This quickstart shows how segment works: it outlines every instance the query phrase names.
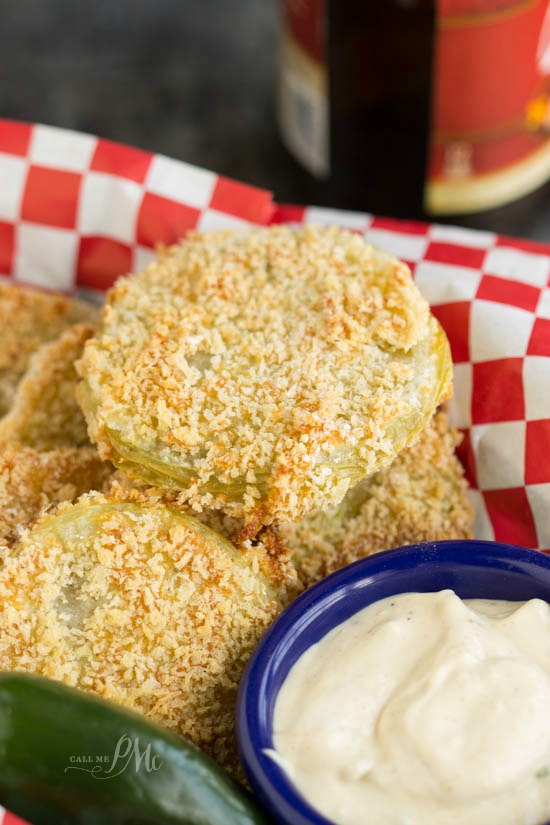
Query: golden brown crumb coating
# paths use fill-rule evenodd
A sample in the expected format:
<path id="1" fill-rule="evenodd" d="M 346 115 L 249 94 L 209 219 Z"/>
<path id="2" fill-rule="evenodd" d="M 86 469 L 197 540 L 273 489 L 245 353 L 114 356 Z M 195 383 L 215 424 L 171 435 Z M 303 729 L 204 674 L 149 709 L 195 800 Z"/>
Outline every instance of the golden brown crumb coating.
<path id="1" fill-rule="evenodd" d="M 272 525 L 250 535 L 242 520 L 231 517 L 221 511 L 204 510 L 195 517 L 240 547 L 263 546 L 284 572 L 286 598 L 290 601 L 298 592 L 345 565 L 368 555 L 405 544 L 434 540 L 470 538 L 474 512 L 469 502 L 462 468 L 455 454 L 455 448 L 461 436 L 450 427 L 447 413 L 439 410 L 413 446 L 403 450 L 390 466 L 357 485 L 344 499 L 341 505 L 313 512 L 298 522 Z M 147 489 L 145 495 L 178 507 L 175 492 L 164 489 Z M 118 471 L 112 477 L 116 484 L 122 484 L 129 495 L 134 483 Z"/>
<path id="2" fill-rule="evenodd" d="M 66 330 L 55 340 L 43 345 L 31 356 L 28 368 L 17 386 L 9 412 L 0 421 L 0 442 L 8 441 L 21 443 L 39 450 L 48 450 L 62 446 L 81 446 L 89 444 L 85 420 L 76 399 L 77 376 L 75 362 L 80 358 L 85 342 L 94 332 L 94 326 L 89 324 L 78 324 Z"/>
<path id="3" fill-rule="evenodd" d="M 65 501 L 72 501 L 84 493 L 93 490 L 102 490 L 112 472 L 112 467 L 100 460 L 95 448 L 63 448 L 42 452 L 15 444 L 2 444 L 0 448 L 0 557 L 5 555 L 6 548 L 11 546 L 17 539 L 20 528 L 29 525 L 44 509 Z"/>
<path id="4" fill-rule="evenodd" d="M 276 587 L 262 571 L 262 549 L 245 554 L 194 519 L 161 504 L 116 501 L 101 495 L 88 495 L 73 504 L 62 504 L 55 513 L 43 515 L 21 538 L 0 569 L 0 668 L 33 672 L 52 677 L 133 708 L 194 741 L 225 766 L 235 769 L 234 708 L 237 686 L 247 659 L 263 631 L 281 610 Z"/>
<path id="5" fill-rule="evenodd" d="M 277 595 L 278 602 L 286 604 L 300 592 L 301 586 L 297 575 L 297 571 L 289 549 L 280 541 L 276 530 L 253 531 L 251 535 L 245 533 L 242 520 L 232 518 L 220 511 L 204 510 L 198 513 L 186 505 L 182 505 L 176 492 L 167 488 L 157 488 L 137 483 L 118 469 L 109 476 L 102 492 L 111 499 L 132 502 L 144 505 L 156 505 L 161 504 L 193 518 L 230 541 L 241 553 L 250 554 L 257 559 L 262 573 L 268 578 Z"/>
<path id="6" fill-rule="evenodd" d="M 279 525 L 279 536 L 284 545 L 290 550 L 303 586 L 308 586 L 347 564 L 380 551 L 415 542 L 447 539 L 470 538 L 473 519 L 473 512 L 466 493 L 467 487 L 461 466 L 454 452 L 459 437 L 449 426 L 447 415 L 439 411 L 414 445 L 403 451 L 389 467 L 360 483 L 346 496 L 341 505 L 316 512 L 297 523 Z"/>
<path id="7" fill-rule="evenodd" d="M 45 293 L 34 289 L 0 282 L 0 416 L 5 414 L 10 408 L 16 388 L 29 363 L 30 356 L 43 344 L 56 338 L 68 327 L 81 321 L 93 321 L 97 319 L 97 310 L 90 305 L 60 294 Z"/>
<path id="8" fill-rule="evenodd" d="M 132 476 L 147 483 L 181 488 L 181 500 L 196 509 L 213 508 L 261 525 L 283 518 L 296 519 L 317 505 L 340 501 L 350 485 L 385 465 L 420 432 L 449 390 L 451 373 L 447 339 L 414 284 L 407 265 L 365 243 L 359 235 L 337 229 L 276 227 L 254 231 L 197 234 L 166 251 L 141 274 L 120 279 L 109 295 L 98 334 L 87 343 L 80 368 L 84 380 L 78 395 L 100 452 Z"/>

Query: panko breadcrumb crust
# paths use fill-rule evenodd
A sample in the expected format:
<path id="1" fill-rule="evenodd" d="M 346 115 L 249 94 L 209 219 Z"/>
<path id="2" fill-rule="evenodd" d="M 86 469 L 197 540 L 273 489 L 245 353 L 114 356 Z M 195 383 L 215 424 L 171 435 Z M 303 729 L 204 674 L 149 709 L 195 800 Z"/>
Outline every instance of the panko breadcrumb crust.
<path id="1" fill-rule="evenodd" d="M 0 442 L 15 441 L 39 450 L 49 450 L 62 446 L 89 446 L 86 423 L 76 399 L 77 374 L 75 362 L 81 357 L 85 341 L 93 334 L 95 327 L 90 324 L 78 324 L 64 331 L 56 340 L 43 345 L 31 356 L 28 367 L 16 388 L 10 409 L 0 421 Z"/>
<path id="2" fill-rule="evenodd" d="M 0 569 L 0 669 L 32 672 L 55 678 L 130 707 L 190 739 L 234 772 L 237 765 L 234 732 L 234 704 L 241 673 L 261 634 L 281 610 L 276 587 L 263 573 L 262 547 L 245 554 L 194 519 L 161 504 L 118 501 L 97 494 L 85 496 L 75 504 L 62 504 L 54 513 L 43 515 L 20 539 Z"/>
<path id="3" fill-rule="evenodd" d="M 10 408 L 17 385 L 28 367 L 30 357 L 42 344 L 55 339 L 68 327 L 80 322 L 93 322 L 97 320 L 98 312 L 93 306 L 61 294 L 44 292 L 12 284 L 0 282 L 0 416 L 4 415 Z"/>
<path id="4" fill-rule="evenodd" d="M 455 454 L 455 447 L 461 436 L 450 427 L 447 415 L 439 411 L 415 444 L 400 453 L 390 466 L 357 485 L 345 498 L 340 506 L 312 513 L 298 523 L 278 525 L 279 538 L 292 557 L 303 587 L 307 587 L 343 566 L 380 551 L 418 542 L 472 537 L 473 510 L 467 496 L 467 487 L 462 468 Z"/>
<path id="5" fill-rule="evenodd" d="M 347 494 L 341 504 L 312 512 L 297 522 L 281 522 L 250 533 L 242 521 L 217 510 L 204 510 L 194 516 L 237 546 L 245 549 L 261 545 L 277 567 L 272 573 L 286 588 L 286 600 L 290 601 L 300 592 L 341 567 L 371 554 L 406 544 L 424 541 L 467 538 L 472 536 L 473 510 L 468 498 L 464 471 L 454 452 L 461 435 L 450 426 L 448 414 L 439 409 L 414 445 L 403 450 L 388 467 L 361 482 Z M 146 500 L 163 501 L 173 507 L 181 507 L 174 491 L 157 488 L 135 487 L 133 481 L 118 470 L 109 481 L 130 496 L 133 489 Z"/>
<path id="6" fill-rule="evenodd" d="M 20 530 L 31 523 L 43 511 L 64 501 L 72 501 L 90 490 L 102 490 L 114 472 L 112 466 L 100 460 L 97 450 L 91 447 L 83 448 L 65 447 L 43 452 L 14 443 L 0 445 L 0 562 L 18 538 Z M 3 629 L 0 622 L 0 637 Z"/>
<path id="7" fill-rule="evenodd" d="M 181 244 L 166 250 L 140 274 L 120 279 L 109 295 L 98 334 L 88 342 L 79 368 L 84 380 L 78 392 L 92 438 L 103 456 L 145 483 L 181 488 L 181 500 L 196 509 L 215 508 L 259 525 L 282 519 L 294 520 L 317 506 L 340 502 L 350 485 L 390 462 L 421 431 L 450 387 L 451 369 L 447 339 L 417 289 L 405 264 L 365 243 L 359 235 L 337 229 L 272 227 L 249 232 L 193 233 Z"/>

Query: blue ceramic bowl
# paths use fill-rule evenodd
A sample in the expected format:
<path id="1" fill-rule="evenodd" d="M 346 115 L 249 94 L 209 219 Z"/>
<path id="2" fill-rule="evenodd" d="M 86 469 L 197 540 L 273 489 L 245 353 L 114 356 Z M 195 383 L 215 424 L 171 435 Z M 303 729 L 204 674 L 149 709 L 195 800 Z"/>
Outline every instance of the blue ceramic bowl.
<path id="1" fill-rule="evenodd" d="M 285 610 L 264 636 L 251 659 L 242 680 L 237 703 L 237 725 L 240 753 L 249 780 L 258 796 L 277 823 L 288 825 L 333 825 L 327 819 L 313 809 L 295 788 L 284 772 L 264 751 L 273 748 L 272 725 L 276 698 L 285 678 L 298 658 L 332 629 L 371 603 L 402 592 L 429 592 L 452 589 L 462 598 L 480 598 L 522 601 L 537 597 L 550 602 L 550 556 L 510 545 L 480 541 L 442 541 L 409 546 L 381 553 L 359 561 L 329 576 L 303 594 Z"/>

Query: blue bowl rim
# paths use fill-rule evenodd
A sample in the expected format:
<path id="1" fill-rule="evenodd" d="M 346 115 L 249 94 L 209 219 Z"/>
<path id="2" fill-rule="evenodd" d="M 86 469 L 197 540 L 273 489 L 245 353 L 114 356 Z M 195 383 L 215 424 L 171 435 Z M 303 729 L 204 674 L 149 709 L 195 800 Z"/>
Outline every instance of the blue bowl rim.
<path id="1" fill-rule="evenodd" d="M 262 637 L 247 665 L 240 684 L 236 708 L 237 737 L 240 756 L 247 776 L 253 789 L 268 811 L 281 822 L 297 825 L 335 825 L 310 805 L 294 786 L 280 766 L 268 755 L 263 752 L 264 745 L 258 739 L 264 732 L 260 716 L 260 703 L 263 697 L 262 675 L 271 664 L 280 646 L 294 626 L 297 617 L 315 612 L 320 615 L 331 607 L 331 600 L 325 605 L 326 598 L 344 588 L 393 569 L 400 570 L 403 563 L 416 559 L 420 562 L 446 565 L 453 564 L 463 567 L 492 567 L 535 576 L 537 568 L 550 572 L 550 556 L 535 550 L 507 543 L 470 539 L 426 542 L 409 545 L 381 552 L 361 559 L 331 574 L 299 595 L 278 617 Z"/>

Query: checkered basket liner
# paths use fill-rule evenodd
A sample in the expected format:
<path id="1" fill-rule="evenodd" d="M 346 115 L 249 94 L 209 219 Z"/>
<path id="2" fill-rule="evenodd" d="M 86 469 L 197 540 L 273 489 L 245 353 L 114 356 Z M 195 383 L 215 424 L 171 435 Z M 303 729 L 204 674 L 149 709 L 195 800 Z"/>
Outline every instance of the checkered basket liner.
<path id="1" fill-rule="evenodd" d="M 30 825 L 27 822 L 5 810 L 4 808 L 0 806 L 0 825 Z"/>

